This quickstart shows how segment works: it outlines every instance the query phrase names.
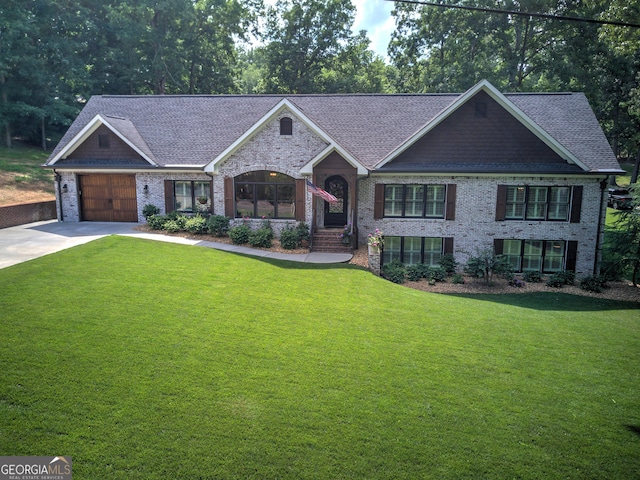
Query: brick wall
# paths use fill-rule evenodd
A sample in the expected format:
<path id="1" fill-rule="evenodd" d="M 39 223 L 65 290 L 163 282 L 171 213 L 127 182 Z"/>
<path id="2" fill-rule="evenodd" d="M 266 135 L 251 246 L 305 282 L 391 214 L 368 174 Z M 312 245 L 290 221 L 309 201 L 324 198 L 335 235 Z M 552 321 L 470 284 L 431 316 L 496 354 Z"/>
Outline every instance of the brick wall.
<path id="1" fill-rule="evenodd" d="M 378 228 L 389 236 L 454 237 L 454 254 L 458 262 L 465 263 L 468 256 L 493 246 L 493 239 L 565 240 L 578 242 L 576 272 L 580 274 L 593 274 L 596 251 L 601 192 L 598 179 L 580 179 L 564 178 L 560 181 L 548 178 L 488 177 L 427 177 L 411 178 L 374 176 L 360 182 L 358 219 L 360 243 L 365 242 L 367 235 Z M 498 184 L 517 185 L 546 185 L 559 184 L 570 186 L 583 184 L 583 198 L 580 223 L 543 221 L 495 221 L 497 189 Z M 374 219 L 374 190 L 377 183 L 388 184 L 413 183 L 436 184 L 457 184 L 455 220 L 431 219 L 393 218 Z"/>
<path id="2" fill-rule="evenodd" d="M 13 205 L 0 207 L 0 228 L 4 228 L 31 223 L 41 221 L 56 219 L 56 203 L 54 199 L 50 201 L 30 203 Z"/>

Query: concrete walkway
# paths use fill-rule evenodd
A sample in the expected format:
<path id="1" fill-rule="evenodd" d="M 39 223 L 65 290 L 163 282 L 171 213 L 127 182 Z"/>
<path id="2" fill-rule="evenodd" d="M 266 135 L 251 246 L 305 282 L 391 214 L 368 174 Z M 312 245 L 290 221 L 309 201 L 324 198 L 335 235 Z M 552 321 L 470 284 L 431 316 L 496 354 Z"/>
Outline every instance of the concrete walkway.
<path id="1" fill-rule="evenodd" d="M 53 220 L 0 229 L 0 268 L 3 268 L 89 242 L 102 237 L 115 234 L 140 238 L 209 248 L 258 257 L 307 263 L 326 264 L 347 262 L 352 258 L 352 254 L 309 253 L 305 254 L 286 254 L 240 246 L 207 241 L 202 241 L 152 233 L 140 232 L 133 229 L 139 225 L 135 223 L 79 222 L 59 222 Z"/>

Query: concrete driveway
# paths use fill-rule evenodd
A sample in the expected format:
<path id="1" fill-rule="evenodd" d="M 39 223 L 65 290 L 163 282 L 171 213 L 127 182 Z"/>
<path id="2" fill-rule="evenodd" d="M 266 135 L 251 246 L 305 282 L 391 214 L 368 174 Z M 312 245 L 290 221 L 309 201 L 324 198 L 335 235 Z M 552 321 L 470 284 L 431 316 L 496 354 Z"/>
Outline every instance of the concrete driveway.
<path id="1" fill-rule="evenodd" d="M 137 224 L 131 223 L 74 222 L 64 223 L 53 220 L 0 229 L 0 269 L 62 250 L 89 242 L 107 235 L 133 233 Z"/>
<path id="2" fill-rule="evenodd" d="M 242 246 L 225 244 L 136 231 L 137 223 L 77 222 L 61 222 L 53 221 L 38 222 L 4 229 L 0 229 L 0 268 L 3 268 L 79 245 L 95 240 L 102 237 L 115 234 L 168 242 L 199 246 L 259 257 L 300 262 L 325 264 L 347 262 L 352 258 L 351 254 L 312 253 L 304 254 L 288 254 L 250 248 Z"/>

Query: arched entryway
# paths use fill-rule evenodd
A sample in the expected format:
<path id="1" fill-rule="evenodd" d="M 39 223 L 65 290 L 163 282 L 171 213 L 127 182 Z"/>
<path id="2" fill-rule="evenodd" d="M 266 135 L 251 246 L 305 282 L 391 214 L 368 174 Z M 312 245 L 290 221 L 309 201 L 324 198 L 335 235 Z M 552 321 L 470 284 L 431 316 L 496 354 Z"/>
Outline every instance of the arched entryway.
<path id="1" fill-rule="evenodd" d="M 324 227 L 342 227 L 347 224 L 348 214 L 348 183 L 342 176 L 331 176 L 325 180 L 324 189 L 336 197 L 339 202 L 331 203 L 325 202 L 324 223 Z"/>

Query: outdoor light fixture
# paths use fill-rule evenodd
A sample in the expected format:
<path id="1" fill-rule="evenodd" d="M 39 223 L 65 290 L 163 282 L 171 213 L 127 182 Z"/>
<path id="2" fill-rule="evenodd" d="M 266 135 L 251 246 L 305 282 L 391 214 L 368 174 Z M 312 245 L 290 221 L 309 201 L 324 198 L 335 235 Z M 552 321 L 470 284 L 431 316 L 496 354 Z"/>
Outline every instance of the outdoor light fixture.
<path id="1" fill-rule="evenodd" d="M 144 193 L 147 194 L 148 194 L 149 188 L 147 184 L 145 184 L 143 190 Z"/>
<path id="2" fill-rule="evenodd" d="M 62 188 L 62 192 L 65 193 L 69 192 L 68 191 L 68 189 L 67 184 L 64 184 Z"/>
<path id="3" fill-rule="evenodd" d="M 277 175 L 277 173 L 275 172 L 271 172 L 268 174 L 272 177 L 278 176 Z"/>

